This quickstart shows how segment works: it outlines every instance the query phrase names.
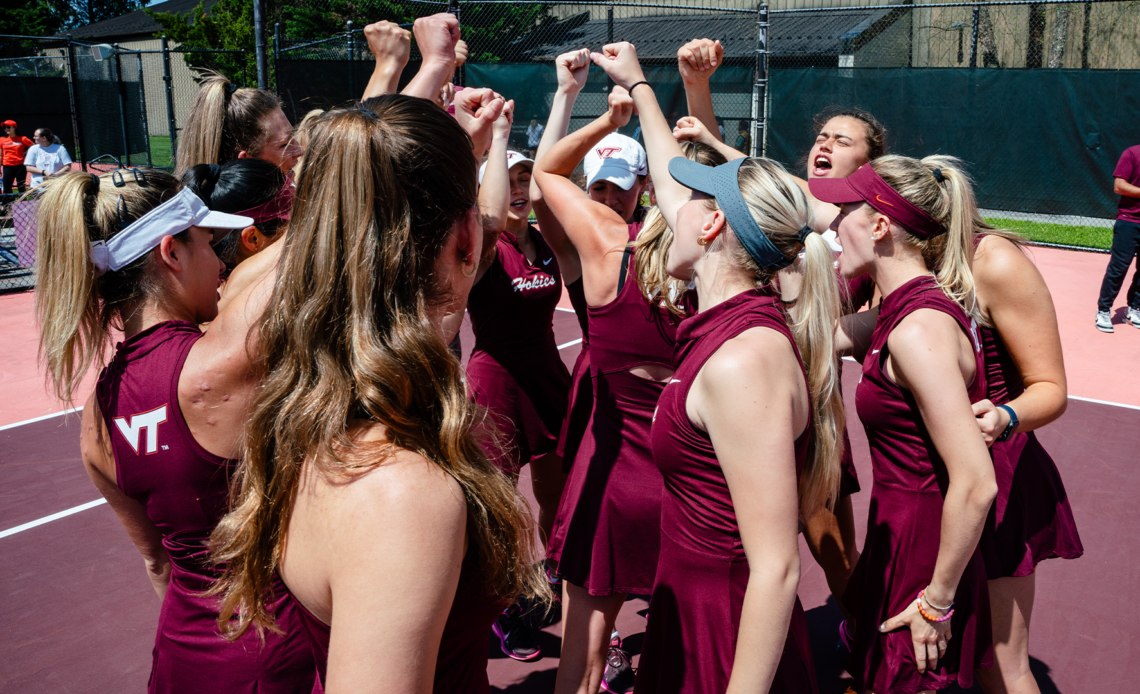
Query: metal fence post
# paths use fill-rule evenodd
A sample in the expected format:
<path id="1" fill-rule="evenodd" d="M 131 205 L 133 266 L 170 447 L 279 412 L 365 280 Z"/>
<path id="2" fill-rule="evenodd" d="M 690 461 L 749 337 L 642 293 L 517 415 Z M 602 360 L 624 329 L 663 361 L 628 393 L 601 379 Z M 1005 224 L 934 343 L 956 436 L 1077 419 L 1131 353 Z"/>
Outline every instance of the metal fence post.
<path id="1" fill-rule="evenodd" d="M 280 23 L 275 23 L 274 34 L 274 62 L 273 66 L 274 78 L 274 88 L 277 93 L 281 93 L 279 82 L 279 70 L 280 50 L 281 40 Z"/>
<path id="2" fill-rule="evenodd" d="M 611 4 L 607 6 L 607 44 L 610 44 L 614 43 L 614 6 Z"/>
<path id="3" fill-rule="evenodd" d="M 130 164 L 130 152 L 129 137 L 126 119 L 126 103 L 125 86 L 122 79 L 121 57 L 119 51 L 119 44 L 113 44 L 114 60 L 113 66 L 116 73 L 116 80 L 120 113 L 120 121 L 123 150 L 123 155 L 129 167 Z M 122 159 L 120 159 L 120 166 L 122 166 Z"/>
<path id="4" fill-rule="evenodd" d="M 350 19 L 346 24 L 346 52 L 349 63 L 348 68 L 350 93 L 355 95 L 357 91 L 355 81 L 355 66 L 353 58 L 354 49 L 353 44 L 352 27 L 353 23 Z"/>
<path id="5" fill-rule="evenodd" d="M 149 167 L 153 166 L 152 157 L 150 149 L 148 117 L 145 92 L 142 56 L 142 52 L 136 52 L 139 80 L 139 93 L 144 141 L 147 165 Z"/>
<path id="6" fill-rule="evenodd" d="M 757 12 L 757 20 L 756 79 L 753 87 L 752 102 L 752 116 L 753 132 L 749 156 L 762 156 L 766 149 L 767 92 L 769 72 L 768 45 L 769 11 L 767 3 L 760 3 Z"/>
<path id="7" fill-rule="evenodd" d="M 459 0 L 448 0 L 448 13 L 454 15 L 457 21 L 461 21 L 460 8 Z M 460 67 L 459 67 L 454 78 L 456 86 L 463 87 L 465 86 L 465 65 Z"/>
<path id="8" fill-rule="evenodd" d="M 77 71 L 77 65 L 74 54 L 72 36 L 68 34 L 66 40 L 66 51 L 68 67 L 68 86 L 70 107 L 72 115 L 73 133 L 77 154 L 83 171 L 87 171 L 87 153 L 82 143 L 82 130 L 78 99 L 75 84 L 78 78 Z"/>
<path id="9" fill-rule="evenodd" d="M 253 5 L 256 61 L 257 81 L 257 88 L 265 91 L 268 87 L 268 76 L 267 72 L 264 17 L 264 0 L 254 0 Z"/>
<path id="10" fill-rule="evenodd" d="M 1085 2 L 1084 5 L 1082 35 L 1081 65 L 1082 69 L 1089 69 L 1089 63 L 1088 56 L 1089 52 L 1089 38 L 1091 18 L 1091 12 L 1092 2 Z"/>
<path id="11" fill-rule="evenodd" d="M 972 13 L 972 21 L 971 44 L 969 66 L 971 68 L 976 68 L 977 64 L 977 51 L 979 30 L 980 14 L 980 6 L 974 5 Z"/>
<path id="12" fill-rule="evenodd" d="M 172 80 L 170 66 L 170 52 L 168 46 L 167 38 L 164 34 L 161 38 L 161 46 L 163 61 L 163 78 L 165 85 L 165 92 L 172 162 L 172 166 L 176 167 L 177 151 L 177 129 L 175 117 Z"/>

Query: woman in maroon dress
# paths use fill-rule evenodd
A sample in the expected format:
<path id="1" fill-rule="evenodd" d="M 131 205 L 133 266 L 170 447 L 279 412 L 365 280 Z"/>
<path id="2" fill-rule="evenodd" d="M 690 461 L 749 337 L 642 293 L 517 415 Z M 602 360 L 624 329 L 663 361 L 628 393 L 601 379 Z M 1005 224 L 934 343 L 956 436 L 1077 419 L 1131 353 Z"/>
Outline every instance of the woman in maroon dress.
<path id="1" fill-rule="evenodd" d="M 553 330 L 553 315 L 563 292 L 557 259 L 541 233 L 528 223 L 532 160 L 507 149 L 514 103 L 508 102 L 497 122 L 487 160 L 479 170 L 480 204 L 483 220 L 483 251 L 466 307 L 476 340 L 466 367 L 468 391 L 475 402 L 488 409 L 497 435 L 491 452 L 502 470 L 516 479 L 523 464 L 531 467 L 532 489 L 539 506 L 539 526 L 544 542 L 549 536 L 566 478 L 556 448 L 567 406 L 570 376 L 559 354 Z M 541 657 L 541 649 L 523 617 L 524 605 L 514 604 L 507 609 L 493 627 L 505 655 L 525 662 Z"/>
<path id="2" fill-rule="evenodd" d="M 778 163 L 742 158 L 712 169 L 684 160 L 629 44 L 615 44 L 593 58 L 619 85 L 630 88 L 649 147 L 659 207 L 675 234 L 667 256 L 669 273 L 696 282 L 700 313 L 678 328 L 675 372 L 658 403 L 652 435 L 653 453 L 666 481 L 662 502 L 661 549 L 636 692 L 816 691 L 804 613 L 796 596 L 799 567 L 797 536 L 801 514 L 833 501 L 838 491 L 843 414 L 832 343 L 840 303 L 829 246 L 811 227 L 809 199 Z M 794 322 L 785 313 L 773 280 L 806 249 L 799 271 L 805 272 Z"/>
<path id="3" fill-rule="evenodd" d="M 983 351 L 976 320 L 975 284 L 970 270 L 976 210 L 972 189 L 957 160 L 941 156 L 918 160 L 889 155 L 864 166 L 846 179 L 815 179 L 810 184 L 815 197 L 843 206 L 834 224 L 842 246 L 841 271 L 846 278 L 868 272 L 884 295 L 877 322 L 868 341 L 862 313 L 844 319 L 839 348 L 863 355 L 862 375 L 855 400 L 868 437 L 875 471 L 866 542 L 844 598 L 855 615 L 855 631 L 849 668 L 856 690 L 885 694 L 910 694 L 972 684 L 974 670 L 991 666 L 992 654 L 988 592 L 978 542 L 997 489 L 993 467 L 970 405 L 986 396 L 986 375 Z"/>
<path id="4" fill-rule="evenodd" d="M 447 350 L 443 319 L 465 303 L 479 263 L 481 238 L 476 203 L 476 162 L 489 138 L 466 136 L 453 118 L 427 100 L 393 95 L 369 100 L 359 109 L 330 111 L 316 120 L 287 237 L 281 244 L 281 258 L 254 343 L 263 383 L 252 402 L 235 508 L 214 534 L 219 559 L 228 563 L 220 620 L 235 632 L 273 623 L 263 606 L 268 573 L 278 566 L 314 646 L 321 686 L 331 691 L 487 692 L 487 637 L 508 596 L 545 594 L 545 582 L 533 566 L 533 524 L 526 502 L 480 446 L 478 408 L 467 397 L 460 364 Z M 486 90 L 464 90 L 456 109 L 472 129 L 487 135 L 503 104 Z"/>
<path id="5" fill-rule="evenodd" d="M 625 691 L 631 683 L 628 654 L 610 647 L 613 624 L 628 593 L 649 593 L 656 567 L 660 516 L 661 479 L 648 447 L 649 427 L 658 396 L 672 372 L 673 337 L 679 320 L 669 307 L 682 297 L 646 296 L 636 269 L 641 250 L 635 254 L 630 246 L 641 230 L 639 200 L 646 183 L 645 152 L 634 140 L 612 132 L 629 122 L 633 104 L 621 89 L 610 94 L 608 113 L 559 142 L 536 163 L 535 178 L 549 209 L 578 251 L 589 318 L 590 366 L 594 389 L 594 411 L 576 456 L 557 515 L 549 552 L 565 585 L 563 593 L 563 645 L 556 690 L 561 693 L 606 689 Z M 588 192 L 583 191 L 568 178 L 584 157 Z"/>
<path id="6" fill-rule="evenodd" d="M 112 324 L 124 333 L 83 411 L 82 456 L 88 473 L 144 557 L 149 577 L 162 603 L 148 692 L 308 693 L 313 683 L 313 660 L 294 607 L 281 597 L 279 578 L 269 577 L 279 595 L 265 606 L 285 630 L 261 640 L 253 633 L 231 643 L 218 634 L 216 598 L 203 597 L 218 574 L 208 563 L 208 535 L 228 509 L 228 488 L 243 417 L 238 411 L 203 407 L 200 393 L 216 382 L 211 371 L 220 353 L 197 326 L 216 317 L 222 264 L 210 246 L 213 241 L 252 224 L 251 218 L 213 212 L 168 174 L 156 171 L 118 171 L 100 176 L 72 172 L 48 186 L 39 220 L 37 310 L 41 325 L 41 347 L 56 394 L 67 402 L 90 364 L 100 362 L 111 339 Z"/>
<path id="7" fill-rule="evenodd" d="M 1039 271 L 1020 246 L 1019 239 L 981 224 L 972 264 L 981 316 L 985 323 L 981 331 L 986 357 L 987 397 L 973 407 L 992 452 L 999 493 L 988 518 L 980 545 L 988 579 L 993 625 L 995 667 L 975 673 L 985 691 L 1036 694 L 1039 690 L 1029 664 L 1028 641 L 1035 586 L 1035 567 L 1040 561 L 1055 557 L 1071 559 L 1084 554 L 1070 504 L 1056 466 L 1033 432 L 1062 415 L 1067 405 L 1067 387 L 1057 320 L 1050 293 Z"/>

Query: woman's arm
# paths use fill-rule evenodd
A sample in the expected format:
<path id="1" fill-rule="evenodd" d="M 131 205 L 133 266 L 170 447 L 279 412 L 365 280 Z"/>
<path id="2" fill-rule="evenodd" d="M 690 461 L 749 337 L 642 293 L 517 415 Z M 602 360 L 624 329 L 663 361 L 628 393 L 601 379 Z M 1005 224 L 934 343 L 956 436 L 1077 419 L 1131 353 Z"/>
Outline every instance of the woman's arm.
<path id="1" fill-rule="evenodd" d="M 672 133 L 672 129 L 666 121 L 650 85 L 639 85 L 630 94 L 639 115 L 647 152 L 651 177 L 654 183 L 658 206 L 670 229 L 675 229 L 677 211 L 691 198 L 691 191 L 674 180 L 668 171 L 668 164 L 673 158 L 684 156 Z M 591 54 L 592 61 L 601 67 L 614 82 L 627 90 L 645 79 L 632 43 L 623 42 L 605 46 L 601 54 L 595 53 Z"/>
<path id="2" fill-rule="evenodd" d="M 843 316 L 838 321 L 834 344 L 837 356 L 852 356 L 861 363 L 870 343 L 871 336 L 874 330 L 879 313 L 879 306 L 872 309 Z"/>
<path id="3" fill-rule="evenodd" d="M 482 252 L 475 280 L 478 283 L 494 261 L 497 251 L 497 242 L 506 227 L 510 193 L 509 174 L 507 164 L 507 143 L 510 135 L 514 104 L 513 100 L 506 103 L 494 127 L 491 147 L 488 152 L 485 169 L 479 189 L 478 198 L 483 230 L 483 241 Z"/>
<path id="4" fill-rule="evenodd" d="M 629 240 L 627 223 L 606 205 L 592 201 L 586 193 L 570 180 L 570 176 L 588 151 L 606 135 L 627 124 L 632 114 L 632 102 L 623 90 L 614 90 L 609 97 L 609 112 L 559 141 L 534 164 L 533 179 L 541 189 L 545 205 L 557 220 L 580 257 L 587 301 L 591 305 L 604 305 L 615 298 L 622 253 Z"/>
<path id="5" fill-rule="evenodd" d="M 558 86 L 553 98 L 552 107 L 537 150 L 533 158 L 537 163 L 558 142 L 567 134 L 575 102 L 587 79 L 590 64 L 589 50 L 584 48 L 562 54 L 556 58 L 555 63 Z M 551 212 L 534 177 L 529 188 L 530 198 L 543 237 L 556 256 L 564 283 L 570 283 L 581 277 L 581 263 L 576 249 L 555 215 Z"/>
<path id="6" fill-rule="evenodd" d="M 930 606 L 950 605 L 953 601 L 962 575 L 978 544 L 987 515 L 997 491 L 993 464 L 974 418 L 965 383 L 972 374 L 974 359 L 973 346 L 952 316 L 933 309 L 920 309 L 903 319 L 888 338 L 888 371 L 897 383 L 912 393 L 932 442 L 945 464 L 949 478 L 943 504 L 938 556 L 926 594 Z M 880 630 L 885 632 L 907 626 L 911 631 L 918 670 L 935 669 L 950 637 L 950 622 L 934 623 L 924 619 L 913 600 L 903 612 L 887 620 Z"/>
<path id="7" fill-rule="evenodd" d="M 807 391 L 789 340 L 768 328 L 754 328 L 727 342 L 708 361 L 694 381 L 685 406 L 695 424 L 707 430 L 727 482 L 750 570 L 736 642 L 735 663 L 727 690 L 728 694 L 767 692 L 773 680 L 786 641 L 800 576 L 798 540 L 799 506 L 794 441 L 808 423 Z"/>
<path id="8" fill-rule="evenodd" d="M 717 150 L 729 161 L 749 156 L 737 150 L 718 139 L 710 132 L 703 122 L 692 116 L 686 116 L 679 119 L 673 130 L 674 138 L 679 141 L 684 140 L 692 140 L 709 146 Z"/>
<path id="9" fill-rule="evenodd" d="M 723 48 L 719 40 L 715 41 L 705 38 L 691 41 L 683 45 L 677 52 L 678 67 L 684 86 L 689 116 L 701 122 L 709 132 L 712 139 L 719 143 L 723 144 L 713 107 L 709 82 L 712 75 L 723 62 Z"/>
<path id="10" fill-rule="evenodd" d="M 400 76 L 409 59 L 411 39 L 411 33 L 392 22 L 383 21 L 365 26 L 364 33 L 369 48 L 375 59 L 375 68 L 362 96 L 362 100 L 386 94 L 397 93 Z"/>
<path id="11" fill-rule="evenodd" d="M 1049 289 L 1037 268 L 1021 249 L 1011 242 L 998 236 L 987 236 L 980 242 L 972 264 L 979 301 L 1012 357 L 1025 386 L 1025 392 L 1007 404 L 1015 411 L 1019 420 L 1017 431 L 1027 432 L 1042 427 L 1060 417 L 1067 408 L 1067 382 L 1056 313 Z M 1004 431 L 1010 420 L 1009 414 L 986 399 L 973 406 L 987 443 L 991 443 Z"/>
<path id="12" fill-rule="evenodd" d="M 335 494 L 343 510 L 333 513 L 322 553 L 326 561 L 331 603 L 331 634 L 325 691 L 329 694 L 354 693 L 431 694 L 439 645 L 458 584 L 465 549 L 466 503 L 457 483 L 423 457 L 404 453 L 348 486 L 357 488 L 345 496 Z"/>
<path id="13" fill-rule="evenodd" d="M 405 87 L 402 94 L 436 101 L 442 89 L 446 84 L 455 67 L 455 47 L 460 38 L 460 29 L 458 19 L 453 15 L 446 13 L 441 13 L 416 19 L 412 28 L 422 57 L 421 67 L 415 76 Z"/>
<path id="14" fill-rule="evenodd" d="M 117 473 L 108 431 L 97 404 L 93 393 L 84 406 L 81 424 L 81 456 L 85 469 L 95 486 L 118 517 L 128 536 L 142 555 L 147 575 L 160 601 L 164 598 L 169 582 L 171 566 L 168 554 L 162 544 L 162 534 L 148 516 L 144 505 L 126 495 L 117 484 Z"/>

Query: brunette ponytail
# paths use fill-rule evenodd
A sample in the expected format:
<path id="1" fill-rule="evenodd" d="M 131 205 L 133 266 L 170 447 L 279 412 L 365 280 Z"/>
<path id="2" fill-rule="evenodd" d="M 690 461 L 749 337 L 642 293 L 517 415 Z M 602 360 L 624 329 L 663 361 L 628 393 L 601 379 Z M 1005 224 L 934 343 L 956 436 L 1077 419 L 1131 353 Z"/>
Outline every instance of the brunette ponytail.
<path id="1" fill-rule="evenodd" d="M 220 164 L 236 158 L 242 150 L 254 156 L 261 152 L 269 137 L 262 120 L 281 106 L 280 99 L 272 93 L 258 89 L 238 88 L 220 73 L 209 72 L 192 103 L 184 132 L 178 141 L 175 174 L 180 179 L 190 167 L 199 164 Z"/>

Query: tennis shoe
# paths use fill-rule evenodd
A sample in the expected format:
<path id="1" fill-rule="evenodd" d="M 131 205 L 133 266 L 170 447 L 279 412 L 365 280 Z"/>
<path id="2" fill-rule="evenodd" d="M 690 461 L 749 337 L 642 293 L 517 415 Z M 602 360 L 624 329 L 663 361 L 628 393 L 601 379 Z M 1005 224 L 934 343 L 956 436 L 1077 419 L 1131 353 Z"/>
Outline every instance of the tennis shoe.
<path id="1" fill-rule="evenodd" d="M 1098 311 L 1095 322 L 1097 329 L 1103 332 L 1109 333 L 1113 333 L 1114 329 L 1111 318 L 1111 313 L 1108 311 Z"/>
<path id="2" fill-rule="evenodd" d="M 1140 308 L 1129 308 L 1126 318 L 1126 322 L 1137 328 L 1140 328 Z"/>
<path id="3" fill-rule="evenodd" d="M 527 662 L 536 660 L 542 656 L 541 648 L 537 642 L 531 629 L 523 618 L 522 610 L 518 604 L 509 607 L 501 614 L 492 627 L 493 632 L 500 640 L 501 648 L 504 654 L 515 660 Z"/>
<path id="4" fill-rule="evenodd" d="M 607 655 L 606 664 L 601 685 L 601 689 L 612 694 L 626 694 L 633 691 L 635 676 L 630 653 L 621 648 L 621 638 L 616 638 L 616 645 L 614 645 L 615 639 L 611 637 L 611 646 Z"/>

